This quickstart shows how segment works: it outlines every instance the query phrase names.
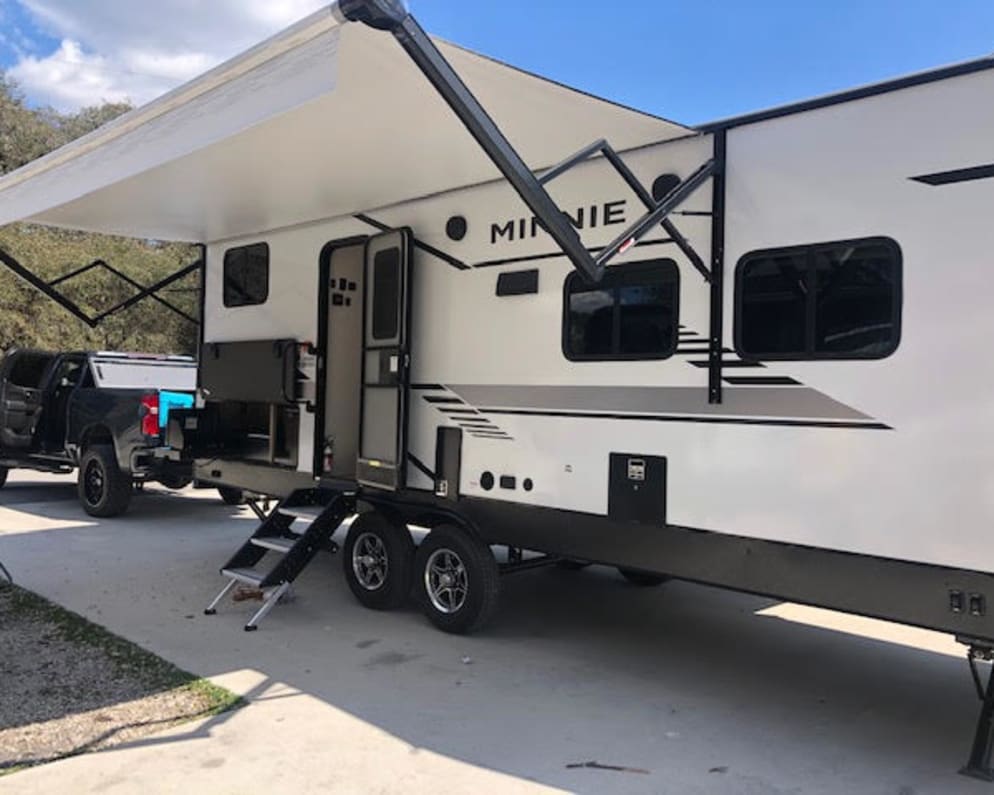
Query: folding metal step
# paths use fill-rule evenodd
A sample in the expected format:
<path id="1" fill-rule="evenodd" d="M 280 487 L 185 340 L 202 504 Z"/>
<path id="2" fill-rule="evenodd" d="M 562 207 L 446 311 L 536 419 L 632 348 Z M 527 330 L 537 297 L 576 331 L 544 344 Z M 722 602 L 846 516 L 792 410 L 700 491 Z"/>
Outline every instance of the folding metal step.
<path id="1" fill-rule="evenodd" d="M 214 614 L 218 605 L 238 582 L 263 591 L 263 603 L 245 626 L 245 630 L 255 630 L 259 622 L 289 589 L 291 584 L 321 549 L 334 549 L 331 537 L 346 519 L 355 512 L 355 493 L 325 488 L 296 490 L 268 514 L 250 538 L 246 540 L 221 569 L 221 574 L 229 580 L 204 612 L 209 615 Z M 311 523 L 298 535 L 289 529 L 297 518 L 307 519 Z M 270 552 L 279 553 L 279 557 L 266 568 L 262 565 L 271 559 L 265 557 Z"/>
<path id="2" fill-rule="evenodd" d="M 228 569 L 226 568 L 221 570 L 222 575 L 239 582 L 257 587 L 263 582 L 266 576 L 253 569 L 247 568 Z"/>
<path id="3" fill-rule="evenodd" d="M 295 544 L 297 539 L 286 537 L 252 537 L 250 541 L 253 545 L 286 554 Z"/>
<path id="4" fill-rule="evenodd" d="M 307 520 L 312 522 L 320 516 L 324 508 L 320 506 L 299 506 L 297 507 L 278 507 L 277 510 L 284 515 Z"/>

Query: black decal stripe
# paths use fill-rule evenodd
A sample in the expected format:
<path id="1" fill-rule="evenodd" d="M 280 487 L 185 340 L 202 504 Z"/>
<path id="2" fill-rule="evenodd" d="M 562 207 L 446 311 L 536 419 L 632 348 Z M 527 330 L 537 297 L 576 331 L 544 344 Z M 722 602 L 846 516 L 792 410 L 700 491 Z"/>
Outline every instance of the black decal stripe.
<path id="1" fill-rule="evenodd" d="M 734 385 L 800 385 L 802 383 L 789 376 L 725 376 L 724 379 L 727 383 Z"/>
<path id="2" fill-rule="evenodd" d="M 465 403 L 461 399 L 457 397 L 426 395 L 422 398 L 429 403 L 461 404 Z"/>
<path id="3" fill-rule="evenodd" d="M 420 472 L 433 481 L 434 481 L 436 477 L 434 472 L 429 469 L 424 463 L 411 453 L 407 454 L 408 459 Z"/>
<path id="4" fill-rule="evenodd" d="M 551 259 L 566 256 L 562 251 L 511 258 L 483 261 L 475 264 L 474 268 L 482 268 L 513 264 L 523 262 L 529 262 L 539 260 Z M 639 241 L 634 247 L 650 246 L 653 245 L 668 244 L 674 242 L 669 238 L 659 238 L 659 239 Z M 591 254 L 596 254 L 603 250 L 603 247 L 587 248 L 587 251 Z"/>
<path id="5" fill-rule="evenodd" d="M 484 409 L 480 412 L 487 414 L 599 419 L 720 424 L 752 425 L 791 427 L 892 430 L 890 426 L 876 422 L 858 422 L 809 420 L 740 418 L 732 417 L 618 414 L 586 412 L 505 409 Z"/>
<path id="6" fill-rule="evenodd" d="M 415 237 L 413 243 L 415 247 L 440 259 L 452 266 L 460 270 L 467 270 L 471 267 L 460 260 L 432 246 L 421 241 Z M 393 231 L 393 228 L 374 219 L 364 214 L 360 213 L 353 216 L 358 220 L 382 231 Z"/>
<path id="7" fill-rule="evenodd" d="M 474 415 L 478 413 L 474 408 L 452 408 L 441 406 L 436 406 L 437 410 L 448 414 L 459 415 L 463 414 Z M 456 416 L 454 419 L 458 419 Z"/>
<path id="8" fill-rule="evenodd" d="M 724 360 L 722 363 L 723 368 L 762 368 L 766 366 L 759 362 L 739 360 Z M 700 368 L 708 368 L 710 363 L 706 360 L 690 361 L 689 363 Z"/>
<path id="9" fill-rule="evenodd" d="M 414 383 L 409 385 L 412 390 L 435 391 L 445 391 L 445 387 L 437 384 L 430 384 Z"/>
<path id="10" fill-rule="evenodd" d="M 981 165 L 911 177 L 911 180 L 933 186 L 937 186 L 990 178 L 994 178 L 994 164 Z"/>

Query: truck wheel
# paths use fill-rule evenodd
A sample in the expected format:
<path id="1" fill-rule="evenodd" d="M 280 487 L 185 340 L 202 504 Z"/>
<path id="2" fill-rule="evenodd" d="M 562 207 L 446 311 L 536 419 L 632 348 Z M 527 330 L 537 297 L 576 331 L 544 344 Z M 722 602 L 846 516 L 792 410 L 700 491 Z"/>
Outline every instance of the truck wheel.
<path id="1" fill-rule="evenodd" d="M 634 585 L 641 587 L 652 587 L 660 585 L 668 580 L 669 577 L 631 569 L 619 567 L 618 571 L 627 581 Z"/>
<path id="2" fill-rule="evenodd" d="M 244 495 L 241 489 L 233 488 L 235 487 L 219 486 L 217 490 L 223 502 L 228 505 L 241 505 L 244 501 Z"/>
<path id="3" fill-rule="evenodd" d="M 78 493 L 81 504 L 89 515 L 99 517 L 113 517 L 124 513 L 130 501 L 132 490 L 132 479 L 119 468 L 113 448 L 109 445 L 94 445 L 84 451 L 79 467 L 78 476 Z"/>
<path id="4" fill-rule="evenodd" d="M 431 531 L 418 548 L 415 567 L 416 585 L 424 613 L 437 628 L 453 634 L 464 634 L 478 629 L 493 617 L 498 604 L 500 583 L 498 566 L 490 547 L 464 530 L 450 525 L 440 525 Z"/>
<path id="5" fill-rule="evenodd" d="M 392 522 L 383 515 L 374 511 L 361 514 L 353 521 L 345 540 L 342 558 L 345 577 L 352 592 L 360 603 L 369 608 L 383 610 L 401 607 L 410 595 L 412 570 L 414 555 L 414 544 L 410 533 L 404 525 Z"/>
<path id="6" fill-rule="evenodd" d="M 0 467 L 0 487 L 1 489 L 6 482 L 9 470 L 4 467 Z"/>

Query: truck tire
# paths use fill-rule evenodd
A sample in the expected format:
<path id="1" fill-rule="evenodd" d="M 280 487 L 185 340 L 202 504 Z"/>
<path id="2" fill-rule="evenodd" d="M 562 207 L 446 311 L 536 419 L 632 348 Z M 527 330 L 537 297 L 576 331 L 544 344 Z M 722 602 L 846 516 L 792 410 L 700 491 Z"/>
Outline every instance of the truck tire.
<path id="1" fill-rule="evenodd" d="M 115 517 L 125 512 L 130 502 L 132 491 L 132 478 L 127 474 L 122 472 L 117 462 L 113 447 L 109 445 L 95 445 L 86 449 L 81 458 L 78 473 L 78 495 L 81 503 L 87 514 L 97 517 Z"/>
<path id="2" fill-rule="evenodd" d="M 242 490 L 237 488 L 225 486 L 218 486 L 217 490 L 223 502 L 227 505 L 241 505 L 244 501 L 244 494 Z"/>
<path id="3" fill-rule="evenodd" d="M 0 467 L 0 487 L 1 489 L 6 482 L 9 470 L 4 467 Z"/>
<path id="4" fill-rule="evenodd" d="M 438 628 L 448 633 L 465 634 L 481 628 L 494 616 L 499 600 L 500 580 L 497 562 L 489 546 L 463 529 L 450 525 L 440 525 L 431 531 L 417 550 L 415 570 L 417 592 L 425 615 Z"/>
<path id="5" fill-rule="evenodd" d="M 669 577 L 642 571 L 619 567 L 617 571 L 630 583 L 639 587 L 652 587 L 660 585 L 667 581 Z"/>
<path id="6" fill-rule="evenodd" d="M 345 540 L 342 557 L 345 577 L 351 591 L 360 603 L 371 609 L 386 610 L 401 607 L 410 596 L 415 546 L 409 530 L 402 524 L 393 522 L 378 512 L 373 511 L 361 514 L 353 521 Z"/>

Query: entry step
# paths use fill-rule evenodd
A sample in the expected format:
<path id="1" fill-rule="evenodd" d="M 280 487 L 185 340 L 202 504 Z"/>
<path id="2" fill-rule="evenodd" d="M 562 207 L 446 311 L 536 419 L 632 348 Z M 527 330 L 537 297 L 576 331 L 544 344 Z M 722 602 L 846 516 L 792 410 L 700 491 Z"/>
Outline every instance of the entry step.
<path id="1" fill-rule="evenodd" d="M 237 568 L 227 569 L 220 571 L 223 575 L 233 580 L 258 587 L 264 581 L 264 575 L 251 568 Z"/>
<path id="2" fill-rule="evenodd" d="M 249 540 L 253 545 L 285 554 L 293 547 L 297 539 L 275 536 L 273 537 L 254 537 Z"/>
<path id="3" fill-rule="evenodd" d="M 313 522 L 325 511 L 325 506 L 280 506 L 277 510 L 282 514 L 296 518 L 301 518 Z"/>

